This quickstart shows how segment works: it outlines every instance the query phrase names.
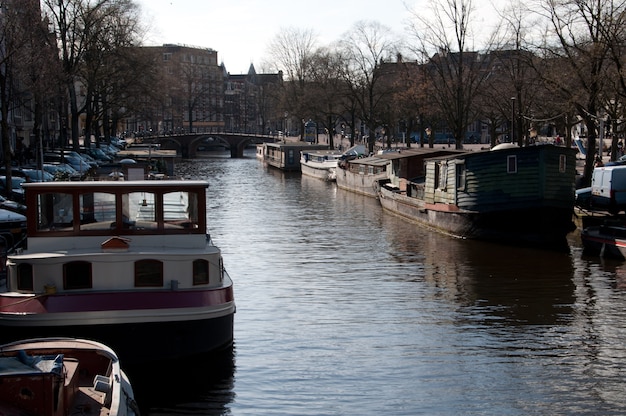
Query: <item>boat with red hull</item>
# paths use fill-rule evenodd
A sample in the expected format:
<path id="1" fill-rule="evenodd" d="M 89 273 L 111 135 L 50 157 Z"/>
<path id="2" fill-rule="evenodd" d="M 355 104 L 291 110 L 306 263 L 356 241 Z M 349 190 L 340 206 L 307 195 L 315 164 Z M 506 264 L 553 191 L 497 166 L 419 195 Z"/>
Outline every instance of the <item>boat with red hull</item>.
<path id="1" fill-rule="evenodd" d="M 581 232 L 581 239 L 583 244 L 584 254 L 612 258 L 620 260 L 626 260 L 626 225 L 612 224 L 610 222 L 606 224 L 589 226 L 584 228 Z"/>
<path id="2" fill-rule="evenodd" d="M 7 290 L 0 294 L 0 342 L 37 337 L 77 337 L 98 340 L 113 348 L 126 363 L 134 363 L 183 357 L 215 351 L 232 346 L 235 307 L 232 280 L 224 268 L 221 253 L 206 232 L 206 181 L 161 181 L 59 182 L 25 184 L 28 213 L 27 248 L 8 256 Z"/>

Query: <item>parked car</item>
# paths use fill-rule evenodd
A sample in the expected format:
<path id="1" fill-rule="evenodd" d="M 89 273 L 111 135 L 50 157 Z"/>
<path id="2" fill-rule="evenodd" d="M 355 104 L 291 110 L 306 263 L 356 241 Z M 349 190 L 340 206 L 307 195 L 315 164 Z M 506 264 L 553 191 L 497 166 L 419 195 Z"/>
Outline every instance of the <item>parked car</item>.
<path id="1" fill-rule="evenodd" d="M 5 197 L 1 195 L 0 196 L 0 209 L 3 209 L 25 215 L 26 211 L 26 206 L 20 202 L 14 201 Z"/>
<path id="2" fill-rule="evenodd" d="M 44 163 L 42 166 L 45 171 L 48 172 L 54 176 L 56 180 L 62 180 L 66 179 L 73 180 L 80 180 L 82 177 L 81 173 L 75 169 L 70 165 L 66 163 Z"/>
<path id="3" fill-rule="evenodd" d="M 44 170 L 45 171 L 38 170 L 34 168 L 13 168 L 11 171 L 11 175 L 14 177 L 18 177 L 25 178 L 29 182 L 45 182 L 54 180 L 54 176 Z M 0 169 L 0 175 L 5 175 L 5 169 Z"/>
<path id="4" fill-rule="evenodd" d="M 107 154 L 100 148 L 92 147 L 94 148 L 89 148 L 84 150 L 84 153 L 88 155 L 97 161 L 103 163 L 109 163 L 113 162 L 113 157 Z"/>
<path id="5" fill-rule="evenodd" d="M 76 170 L 82 175 L 86 175 L 92 167 L 92 165 L 88 163 L 83 159 L 79 157 L 72 155 L 64 155 L 63 158 L 64 162 L 62 162 L 62 158 L 60 153 L 44 153 L 44 163 L 66 163 Z"/>
<path id="6" fill-rule="evenodd" d="M 11 185 L 9 188 L 7 185 L 7 180 L 6 176 L 0 176 L 0 195 L 20 203 L 25 203 L 24 193 L 24 189 L 22 187 L 22 183 L 26 182 L 26 179 L 21 177 L 11 177 Z"/>

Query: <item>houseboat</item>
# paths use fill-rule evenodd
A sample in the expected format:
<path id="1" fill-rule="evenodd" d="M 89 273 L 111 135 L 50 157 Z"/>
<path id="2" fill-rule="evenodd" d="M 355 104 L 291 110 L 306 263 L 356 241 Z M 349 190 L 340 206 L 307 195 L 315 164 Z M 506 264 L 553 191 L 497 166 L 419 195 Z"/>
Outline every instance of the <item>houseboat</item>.
<path id="1" fill-rule="evenodd" d="M 300 171 L 301 169 L 300 158 L 301 152 L 315 151 L 320 150 L 328 150 L 328 145 L 322 145 L 305 142 L 299 141 L 301 142 L 281 142 L 263 143 L 263 160 L 267 165 L 286 171 Z"/>
<path id="2" fill-rule="evenodd" d="M 338 163 L 341 159 L 343 154 L 341 151 L 329 150 L 319 150 L 311 151 L 307 150 L 305 151 L 301 151 L 301 157 L 300 161 L 302 174 L 308 176 L 327 181 L 336 181 L 336 171 Z"/>
<path id="3" fill-rule="evenodd" d="M 346 159 L 340 162 L 336 171 L 336 179 L 337 187 L 348 191 L 367 196 L 377 198 L 377 185 L 379 181 L 387 178 L 387 166 L 390 162 L 388 159 L 382 158 L 377 155 L 363 158 Z"/>
<path id="4" fill-rule="evenodd" d="M 557 247 L 566 244 L 565 235 L 575 228 L 572 219 L 575 195 L 575 150 L 551 145 L 520 147 L 513 145 L 499 145 L 488 151 L 470 152 L 424 159 L 424 174 L 411 178 L 400 176 L 403 159 L 396 159 L 390 162 L 390 173 L 387 183 L 382 183 L 378 190 L 380 202 L 384 210 L 421 224 L 458 237 L 503 241 L 515 244 L 534 244 Z"/>
<path id="5" fill-rule="evenodd" d="M 221 254 L 207 233 L 206 200 L 207 181 L 143 180 L 136 181 L 48 182 L 24 184 L 28 214 L 27 232 L 28 236 L 27 248 L 7 257 L 7 289 L 0 293 L 0 343 L 27 338 L 59 336 L 93 339 L 112 347 L 126 363 L 176 358 L 214 351 L 232 345 L 235 307 L 232 281 L 224 267 Z"/>

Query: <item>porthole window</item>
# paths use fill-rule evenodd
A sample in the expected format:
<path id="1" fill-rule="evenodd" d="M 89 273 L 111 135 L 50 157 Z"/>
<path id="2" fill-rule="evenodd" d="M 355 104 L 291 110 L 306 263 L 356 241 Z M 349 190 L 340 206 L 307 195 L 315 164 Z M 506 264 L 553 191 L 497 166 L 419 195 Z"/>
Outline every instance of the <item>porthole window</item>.
<path id="1" fill-rule="evenodd" d="M 91 263 L 84 261 L 76 261 L 74 262 L 66 263 L 63 267 L 64 277 L 64 290 L 76 290 L 92 288 L 92 276 Z"/>
<path id="2" fill-rule="evenodd" d="M 163 287 L 163 264 L 161 261 L 148 259 L 146 260 L 140 260 L 135 263 L 135 287 Z"/>
<path id="3" fill-rule="evenodd" d="M 208 260 L 198 259 L 193 261 L 193 285 L 209 284 L 209 265 Z"/>
<path id="4" fill-rule="evenodd" d="M 24 291 L 34 291 L 32 265 L 28 263 L 21 263 L 17 265 L 17 289 Z"/>

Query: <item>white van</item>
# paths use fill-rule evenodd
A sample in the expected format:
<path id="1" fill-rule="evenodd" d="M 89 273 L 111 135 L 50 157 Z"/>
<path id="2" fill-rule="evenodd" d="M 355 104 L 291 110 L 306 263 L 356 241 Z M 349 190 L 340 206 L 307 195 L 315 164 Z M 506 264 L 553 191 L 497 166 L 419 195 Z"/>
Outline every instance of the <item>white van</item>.
<path id="1" fill-rule="evenodd" d="M 593 173 L 591 187 L 591 208 L 607 210 L 612 214 L 616 214 L 621 211 L 626 210 L 626 165 L 619 165 L 615 166 L 595 167 Z"/>

